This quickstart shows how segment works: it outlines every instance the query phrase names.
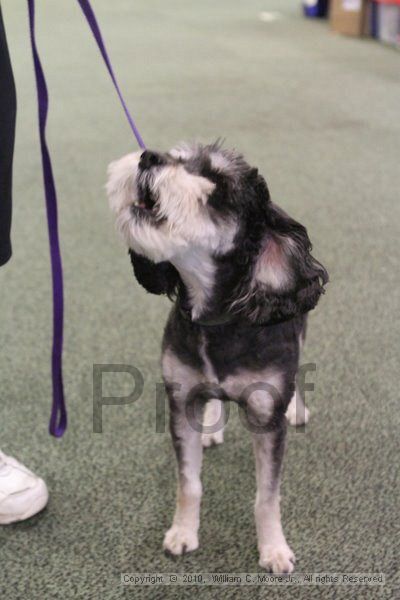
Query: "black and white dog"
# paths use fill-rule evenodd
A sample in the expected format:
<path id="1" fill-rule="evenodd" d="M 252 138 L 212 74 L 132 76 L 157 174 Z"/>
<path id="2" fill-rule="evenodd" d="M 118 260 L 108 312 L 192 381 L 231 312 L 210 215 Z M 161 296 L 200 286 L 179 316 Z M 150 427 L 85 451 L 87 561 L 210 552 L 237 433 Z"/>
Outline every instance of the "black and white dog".
<path id="1" fill-rule="evenodd" d="M 164 549 L 176 555 L 197 549 L 202 487 L 200 477 L 203 447 L 223 442 L 223 402 L 230 399 L 239 403 L 252 436 L 255 454 L 257 487 L 255 510 L 260 565 L 275 573 L 290 573 L 294 568 L 294 555 L 285 539 L 281 524 L 279 487 L 287 420 L 292 424 L 303 424 L 308 418 L 296 381 L 300 347 L 305 337 L 306 313 L 315 307 L 328 279 L 326 269 L 310 255 L 311 245 L 305 228 L 272 203 L 265 179 L 236 152 L 223 149 L 217 144 L 207 146 L 182 144 L 167 153 L 145 152 L 128 155 L 110 165 L 107 190 L 118 228 L 128 245 L 137 280 L 151 293 L 164 294 L 175 299 L 165 330 L 162 352 L 162 368 L 170 406 L 170 427 L 178 464 L 179 478 L 176 510 L 172 526 L 165 535 Z M 203 428 L 197 425 L 197 416 L 204 405 Z"/>

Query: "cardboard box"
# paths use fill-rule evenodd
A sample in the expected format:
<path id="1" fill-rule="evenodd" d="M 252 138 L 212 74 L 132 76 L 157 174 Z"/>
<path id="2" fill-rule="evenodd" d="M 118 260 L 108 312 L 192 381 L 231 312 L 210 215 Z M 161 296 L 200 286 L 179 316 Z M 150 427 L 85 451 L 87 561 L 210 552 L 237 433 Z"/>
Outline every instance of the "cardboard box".
<path id="1" fill-rule="evenodd" d="M 377 36 L 380 41 L 396 46 L 400 46 L 400 5 L 393 3 L 381 3 L 378 4 L 377 23 Z"/>
<path id="2" fill-rule="evenodd" d="M 365 34 L 367 17 L 367 4 L 366 0 L 331 0 L 330 7 L 330 23 L 333 30 L 339 33 L 352 36 L 361 36 Z"/>

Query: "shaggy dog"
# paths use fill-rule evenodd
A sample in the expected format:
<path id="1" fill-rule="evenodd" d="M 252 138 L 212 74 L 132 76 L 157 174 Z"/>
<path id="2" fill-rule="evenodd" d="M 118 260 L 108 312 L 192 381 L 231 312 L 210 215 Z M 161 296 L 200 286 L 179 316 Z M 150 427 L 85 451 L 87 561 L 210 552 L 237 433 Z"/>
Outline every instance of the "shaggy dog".
<path id="1" fill-rule="evenodd" d="M 221 148 L 219 144 L 205 146 L 183 144 L 166 153 L 147 151 L 126 156 L 110 165 L 107 190 L 118 228 L 129 247 L 135 274 L 139 282 L 151 293 L 166 294 L 175 300 L 165 330 L 162 351 L 162 369 L 170 407 L 170 427 L 178 464 L 178 489 L 176 510 L 172 525 L 164 537 L 164 550 L 176 555 L 198 548 L 199 513 L 202 490 L 200 476 L 203 446 L 221 443 L 223 439 L 224 400 L 239 402 L 244 423 L 251 432 L 255 455 L 257 488 L 255 510 L 260 565 L 276 574 L 293 572 L 295 556 L 286 541 L 281 525 L 279 488 L 287 419 L 293 424 L 305 423 L 308 417 L 296 380 L 300 347 L 305 337 L 306 313 L 315 307 L 328 279 L 326 269 L 310 255 L 311 245 L 305 228 L 271 202 L 266 182 L 256 169 L 250 167 L 239 153 Z"/>

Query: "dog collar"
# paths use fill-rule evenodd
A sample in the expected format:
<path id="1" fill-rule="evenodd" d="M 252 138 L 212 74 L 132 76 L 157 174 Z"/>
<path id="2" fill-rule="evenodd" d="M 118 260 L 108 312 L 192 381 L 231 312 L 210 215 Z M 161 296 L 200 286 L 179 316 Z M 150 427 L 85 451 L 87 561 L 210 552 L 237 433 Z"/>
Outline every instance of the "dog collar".
<path id="1" fill-rule="evenodd" d="M 191 311 L 179 305 L 180 312 L 184 319 L 197 325 L 205 327 L 226 325 L 238 321 L 237 317 L 233 315 L 227 313 L 223 313 L 215 318 L 203 319 L 199 319 L 193 320 L 191 315 Z"/>
<path id="2" fill-rule="evenodd" d="M 287 317 L 256 321 L 245 321 L 238 316 L 227 313 L 223 313 L 215 317 L 212 317 L 208 319 L 192 319 L 191 312 L 188 308 L 185 308 L 178 300 L 178 308 L 180 313 L 185 320 L 199 326 L 206 327 L 213 327 L 227 325 L 235 323 L 250 326 L 270 326 L 286 322 L 298 317 L 300 315 L 294 315 Z"/>

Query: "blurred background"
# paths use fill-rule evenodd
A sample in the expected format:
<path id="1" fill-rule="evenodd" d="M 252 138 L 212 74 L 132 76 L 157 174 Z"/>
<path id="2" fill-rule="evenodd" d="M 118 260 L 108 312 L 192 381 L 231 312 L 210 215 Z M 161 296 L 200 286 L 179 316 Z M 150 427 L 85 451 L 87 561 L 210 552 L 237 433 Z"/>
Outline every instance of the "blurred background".
<path id="1" fill-rule="evenodd" d="M 400 98 L 399 3 L 334 0 L 330 3 L 292 0 L 169 0 L 92 0 L 120 85 L 148 147 L 165 151 L 181 140 L 212 141 L 221 136 L 266 176 L 273 200 L 308 228 L 316 257 L 327 267 L 332 280 L 317 309 L 310 315 L 308 340 L 301 363 L 315 362 L 314 390 L 305 396 L 312 417 L 304 432 L 290 431 L 282 487 L 282 509 L 286 535 L 298 558 L 297 572 L 383 572 L 386 586 L 341 588 L 327 587 L 203 588 L 203 596 L 306 598 L 395 598 L 398 552 L 398 396 L 399 322 L 398 315 Z M 37 41 L 50 92 L 48 137 L 59 197 L 59 221 L 65 280 L 65 330 L 64 375 L 70 427 L 62 440 L 51 439 L 46 431 L 50 407 L 51 294 L 48 243 L 37 127 L 37 108 L 25 2 L 1 0 L 16 83 L 18 104 L 16 152 L 14 171 L 13 258 L 0 272 L 0 446 L 45 478 L 51 494 L 47 511 L 24 523 L 0 528 L 1 588 L 3 598 L 119 598 L 130 594 L 146 598 L 189 597 L 194 593 L 191 587 L 129 589 L 120 587 L 120 572 L 258 571 L 253 515 L 254 467 L 250 440 L 232 407 L 224 445 L 206 454 L 203 471 L 204 496 L 199 550 L 172 563 L 162 552 L 162 540 L 174 509 L 175 463 L 168 431 L 156 432 L 155 387 L 161 380 L 159 357 L 163 326 L 170 307 L 168 300 L 150 296 L 134 282 L 125 248 L 116 236 L 104 190 L 108 162 L 138 148 L 77 2 L 37 0 Z M 93 433 L 93 364 L 128 363 L 140 368 L 145 381 L 143 396 L 131 406 L 103 408 L 103 433 Z M 111 376 L 105 383 L 113 395 L 130 393 L 131 377 Z"/>
<path id="2" fill-rule="evenodd" d="M 331 29 L 336 32 L 357 37 L 370 37 L 399 49 L 400 43 L 400 0 L 303 0 L 304 15 L 310 18 L 328 18 Z"/>

